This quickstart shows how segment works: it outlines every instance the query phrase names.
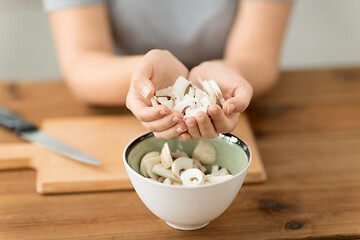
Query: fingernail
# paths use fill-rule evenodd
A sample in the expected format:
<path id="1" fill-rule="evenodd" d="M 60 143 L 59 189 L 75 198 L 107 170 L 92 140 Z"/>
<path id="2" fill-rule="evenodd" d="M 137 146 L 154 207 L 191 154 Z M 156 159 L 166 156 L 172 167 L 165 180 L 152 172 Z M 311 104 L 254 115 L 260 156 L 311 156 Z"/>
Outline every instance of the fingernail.
<path id="1" fill-rule="evenodd" d="M 173 122 L 178 122 L 180 120 L 176 115 L 173 119 Z"/>
<path id="2" fill-rule="evenodd" d="M 142 94 L 144 98 L 148 98 L 147 97 L 149 94 L 151 90 L 151 88 L 149 86 L 145 85 L 142 89 Z"/>
<path id="3" fill-rule="evenodd" d="M 180 135 L 180 140 L 184 142 L 188 141 L 190 139 L 186 136 Z"/>
<path id="4" fill-rule="evenodd" d="M 209 109 L 212 113 L 213 114 L 218 114 L 218 109 L 214 107 Z"/>
<path id="5" fill-rule="evenodd" d="M 235 109 L 235 105 L 234 104 L 230 104 L 228 105 L 227 114 L 228 114 L 232 113 Z"/>
<path id="6" fill-rule="evenodd" d="M 205 120 L 205 118 L 203 117 L 199 118 L 198 119 L 199 122 L 204 122 Z"/>
<path id="7" fill-rule="evenodd" d="M 194 122 L 190 122 L 186 124 L 190 127 L 192 127 L 196 124 Z"/>
<path id="8" fill-rule="evenodd" d="M 180 126 L 178 129 L 177 127 L 177 132 L 180 133 L 185 132 L 187 130 L 183 130 Z"/>
<path id="9" fill-rule="evenodd" d="M 163 110 L 161 110 L 160 113 L 162 115 L 167 115 L 167 111 Z"/>

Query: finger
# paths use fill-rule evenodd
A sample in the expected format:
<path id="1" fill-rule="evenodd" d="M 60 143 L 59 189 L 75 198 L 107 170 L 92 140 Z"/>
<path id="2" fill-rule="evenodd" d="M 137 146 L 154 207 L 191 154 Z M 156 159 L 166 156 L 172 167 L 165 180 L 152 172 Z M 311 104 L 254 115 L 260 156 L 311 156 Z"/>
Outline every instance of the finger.
<path id="1" fill-rule="evenodd" d="M 227 117 L 222 110 L 219 105 L 211 105 L 208 110 L 212 120 L 213 124 L 215 128 L 216 132 L 221 133 L 225 133 L 233 131 L 235 129 L 237 121 L 230 117 Z"/>
<path id="2" fill-rule="evenodd" d="M 180 140 L 184 142 L 188 141 L 191 137 L 189 133 L 187 132 L 183 132 L 185 133 L 181 133 L 179 137 Z"/>
<path id="3" fill-rule="evenodd" d="M 178 136 L 178 135 L 187 131 L 185 124 L 183 122 L 179 122 L 179 123 L 172 127 L 166 130 L 159 132 L 154 132 L 155 137 L 159 139 L 169 139 Z"/>
<path id="4" fill-rule="evenodd" d="M 134 100 L 133 102 L 128 104 L 127 106 L 140 121 L 144 122 L 148 122 L 157 120 L 171 113 L 170 109 L 168 107 L 160 105 L 158 106 L 150 107 L 140 100 Z"/>
<path id="5" fill-rule="evenodd" d="M 169 108 L 165 106 L 162 105 L 151 107 L 150 101 L 146 99 L 139 95 L 133 87 L 131 87 L 128 93 L 126 103 L 127 108 L 131 110 L 136 117 L 141 121 L 146 122 L 153 121 L 159 119 L 168 114 L 171 112 Z"/>
<path id="6" fill-rule="evenodd" d="M 141 121 L 144 122 L 148 122 L 157 120 L 167 115 L 171 112 L 170 109 L 165 106 L 157 106 L 153 107 L 150 107 L 136 108 L 139 109 L 134 112 L 133 110 L 134 115 Z"/>
<path id="7" fill-rule="evenodd" d="M 146 122 L 142 122 L 142 123 L 149 131 L 156 132 L 160 132 L 170 128 L 182 120 L 183 116 L 180 112 L 174 111 L 176 112 L 172 112 L 172 113 L 162 117 L 162 118 L 152 121 Z"/>
<path id="8" fill-rule="evenodd" d="M 144 98 L 149 99 L 153 96 L 155 91 L 154 88 L 153 83 L 148 78 L 141 76 L 137 78 L 134 78 L 132 85 L 135 89 L 136 91 L 140 92 L 140 93 Z"/>
<path id="9" fill-rule="evenodd" d="M 153 84 L 150 79 L 152 75 L 153 71 L 153 65 L 151 61 L 150 61 L 146 58 L 142 58 L 142 59 L 136 67 L 133 73 L 131 81 L 133 87 L 139 92 L 140 92 L 143 97 L 148 99 L 152 97 L 154 93 L 154 88 Z"/>
<path id="10" fill-rule="evenodd" d="M 195 118 L 194 117 L 190 117 L 185 120 L 185 123 L 188 130 L 189 135 L 190 133 L 191 138 L 195 140 L 199 140 L 201 137 L 199 129 Z"/>
<path id="11" fill-rule="evenodd" d="M 234 97 L 227 99 L 223 105 L 223 110 L 226 115 L 230 114 L 234 112 L 240 113 L 244 111 L 248 106 L 250 103 L 252 95 L 252 89 L 250 85 L 248 86 L 250 87 L 244 90 L 244 88 L 237 88 L 234 92 Z"/>
<path id="12" fill-rule="evenodd" d="M 214 138 L 219 134 L 217 134 L 213 125 L 211 121 L 205 112 L 200 112 L 195 115 L 196 119 L 199 129 L 201 136 L 208 139 Z"/>

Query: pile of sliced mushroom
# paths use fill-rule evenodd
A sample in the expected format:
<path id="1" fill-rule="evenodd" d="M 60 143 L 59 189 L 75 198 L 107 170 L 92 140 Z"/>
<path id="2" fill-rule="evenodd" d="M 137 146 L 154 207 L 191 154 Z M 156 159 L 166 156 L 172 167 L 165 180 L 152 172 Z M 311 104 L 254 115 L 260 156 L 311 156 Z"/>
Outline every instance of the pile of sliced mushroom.
<path id="1" fill-rule="evenodd" d="M 176 81 L 174 85 L 163 89 L 157 90 L 151 100 L 152 106 L 162 105 L 167 106 L 170 110 L 182 112 L 185 118 L 193 116 L 198 112 L 201 111 L 208 113 L 208 107 L 213 104 L 217 104 L 221 106 L 225 101 L 222 93 L 215 80 L 202 80 L 201 78 L 197 78 L 199 83 L 203 89 L 203 90 L 194 85 L 184 77 L 180 76 Z"/>
<path id="2" fill-rule="evenodd" d="M 209 165 L 214 163 L 216 156 L 215 148 L 210 142 L 204 139 L 201 139 L 195 149 L 191 158 L 184 152 L 178 149 L 176 152 L 171 152 L 167 143 L 164 144 L 161 152 L 150 152 L 144 155 L 140 164 L 140 173 L 145 177 L 147 177 L 162 183 L 171 185 L 196 186 L 224 181 L 232 177 L 232 176 L 225 167 L 220 169 L 218 165 L 212 165 L 212 169 L 211 174 L 206 174 L 207 170 L 203 164 Z"/>

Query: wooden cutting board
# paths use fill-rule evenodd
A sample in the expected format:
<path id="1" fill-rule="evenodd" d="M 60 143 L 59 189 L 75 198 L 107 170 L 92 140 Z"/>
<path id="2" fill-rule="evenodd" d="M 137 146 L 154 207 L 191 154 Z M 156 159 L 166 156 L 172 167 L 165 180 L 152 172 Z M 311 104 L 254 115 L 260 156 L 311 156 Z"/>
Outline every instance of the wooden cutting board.
<path id="1" fill-rule="evenodd" d="M 0 144 L 0 170 L 24 168 L 32 168 L 37 171 L 36 188 L 37 192 L 42 194 L 76 192 L 100 191 L 126 189 L 133 189 L 124 167 L 122 159 L 123 150 L 131 140 L 147 131 L 135 117 L 128 115 L 124 116 L 108 116 L 50 119 L 43 122 L 42 126 L 42 130 L 61 140 L 66 143 L 95 156 L 102 162 L 102 166 L 93 166 L 77 162 L 66 158 L 41 147 L 30 143 L 8 144 Z M 253 154 L 253 159 L 246 178 L 244 182 L 261 182 L 266 180 L 266 174 L 247 118 L 244 113 L 240 118 L 239 123 L 233 134 L 239 137 L 249 144 Z"/>

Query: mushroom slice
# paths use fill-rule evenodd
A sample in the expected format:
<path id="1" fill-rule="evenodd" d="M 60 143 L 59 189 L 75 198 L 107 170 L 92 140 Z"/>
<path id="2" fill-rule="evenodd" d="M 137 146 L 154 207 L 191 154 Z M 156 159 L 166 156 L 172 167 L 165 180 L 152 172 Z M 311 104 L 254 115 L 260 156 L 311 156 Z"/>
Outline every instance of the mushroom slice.
<path id="1" fill-rule="evenodd" d="M 207 95 L 204 91 L 198 88 L 196 89 L 195 90 L 195 98 L 197 99 L 201 99 L 205 96 Z"/>
<path id="2" fill-rule="evenodd" d="M 146 173 L 145 168 L 143 163 L 141 160 L 140 167 L 140 174 L 144 176 L 145 177 L 150 177 L 147 175 L 147 171 Z"/>
<path id="3" fill-rule="evenodd" d="M 166 97 L 161 97 L 157 96 L 157 102 L 163 105 L 164 105 L 164 102 L 168 101 L 168 98 Z"/>
<path id="4" fill-rule="evenodd" d="M 225 102 L 226 100 L 223 98 L 221 99 L 219 99 L 221 107 Z"/>
<path id="5" fill-rule="evenodd" d="M 175 98 L 177 98 L 180 100 L 182 100 L 191 85 L 191 82 L 187 80 L 187 79 L 182 76 L 181 76 L 179 77 L 178 77 L 172 88 L 172 92 Z"/>
<path id="6" fill-rule="evenodd" d="M 204 80 L 206 81 L 202 80 L 200 77 L 197 79 L 200 84 L 205 91 L 206 91 L 208 95 L 215 95 L 216 97 L 214 90 L 213 90 L 208 82 L 209 81 Z"/>
<path id="7" fill-rule="evenodd" d="M 161 162 L 164 168 L 170 168 L 173 162 L 173 160 L 171 156 L 170 150 L 167 141 L 164 145 L 160 155 L 161 157 Z"/>
<path id="8" fill-rule="evenodd" d="M 171 111 L 174 106 L 174 102 L 171 98 L 170 100 L 166 97 L 157 97 L 157 99 L 156 99 L 158 103 L 167 107 L 168 107 Z"/>
<path id="9" fill-rule="evenodd" d="M 214 175 L 216 175 L 219 170 L 219 166 L 217 165 L 213 165 L 212 168 L 211 174 Z"/>
<path id="10" fill-rule="evenodd" d="M 192 83 L 192 87 L 195 91 L 196 93 L 197 90 L 201 90 L 198 86 Z"/>
<path id="11" fill-rule="evenodd" d="M 164 168 L 161 164 L 156 164 L 152 169 L 152 173 L 156 174 L 165 178 L 169 178 L 174 181 L 180 182 L 181 181 L 180 179 L 175 177 L 172 173 L 173 172 L 169 169 Z"/>
<path id="12" fill-rule="evenodd" d="M 158 182 L 163 183 L 166 178 L 165 178 L 161 176 L 157 179 Z"/>
<path id="13" fill-rule="evenodd" d="M 217 83 L 213 80 L 209 80 L 208 82 L 211 87 L 213 90 L 215 94 L 221 105 L 222 107 L 222 105 L 225 101 L 225 100 L 221 91 Z"/>
<path id="14" fill-rule="evenodd" d="M 211 104 L 216 104 L 217 103 L 217 99 L 215 94 L 210 94 L 209 96 Z"/>
<path id="15" fill-rule="evenodd" d="M 172 181 L 172 185 L 177 185 L 181 186 L 182 184 L 180 182 Z"/>
<path id="16" fill-rule="evenodd" d="M 184 100 L 179 102 L 173 107 L 172 111 L 178 111 L 184 114 L 186 109 L 186 108 L 190 107 L 192 108 L 194 107 L 194 103 L 188 100 Z"/>
<path id="17" fill-rule="evenodd" d="M 173 159 L 176 159 L 180 157 L 189 157 L 186 152 L 182 151 L 178 149 L 177 150 L 176 152 L 172 152 L 171 155 Z"/>
<path id="18" fill-rule="evenodd" d="M 199 102 L 199 100 L 195 98 L 188 94 L 186 94 L 183 99 L 182 101 L 189 101 L 193 103 L 193 106 L 195 106 L 195 104 Z"/>
<path id="19" fill-rule="evenodd" d="M 200 101 L 202 104 L 202 106 L 206 106 L 206 107 L 211 105 L 212 103 L 209 96 L 207 95 L 203 97 L 203 99 L 202 97 Z"/>
<path id="20" fill-rule="evenodd" d="M 215 176 L 211 174 L 210 175 L 206 175 L 205 177 L 205 181 L 209 183 L 216 183 L 224 181 L 229 179 L 233 176 L 231 175 Z"/>
<path id="21" fill-rule="evenodd" d="M 174 176 L 176 177 L 180 177 L 182 173 L 188 169 L 193 168 L 193 160 L 190 158 L 185 157 L 181 157 L 179 158 L 178 158 L 172 163 L 171 170 Z"/>
<path id="22" fill-rule="evenodd" d="M 171 97 L 172 88 L 170 85 L 169 87 L 158 90 L 155 93 L 155 95 L 159 97 Z"/>
<path id="23" fill-rule="evenodd" d="M 170 99 L 171 100 L 164 101 L 162 104 L 167 107 L 171 110 L 173 109 L 174 105 L 175 105 L 174 100 Z"/>
<path id="24" fill-rule="evenodd" d="M 207 171 L 206 167 L 201 164 L 200 161 L 199 161 L 195 159 L 193 159 L 193 168 L 197 168 L 203 172 L 206 173 L 204 172 L 208 172 Z"/>
<path id="25" fill-rule="evenodd" d="M 222 169 L 218 170 L 216 175 L 219 176 L 230 175 L 230 174 L 226 168 L 220 168 Z"/>
<path id="26" fill-rule="evenodd" d="M 158 97 L 154 96 L 153 97 L 152 96 L 150 100 L 152 104 L 152 106 L 157 106 L 160 104 L 157 102 L 157 98 Z"/>
<path id="27" fill-rule="evenodd" d="M 198 169 L 196 168 L 191 168 L 182 173 L 180 177 L 184 186 L 196 186 L 201 185 L 204 181 L 204 173 Z"/>
<path id="28" fill-rule="evenodd" d="M 163 184 L 171 185 L 172 182 L 170 178 L 165 178 L 165 181 L 164 179 Z"/>
<path id="29" fill-rule="evenodd" d="M 184 119 L 188 118 L 189 117 L 194 117 L 196 114 L 197 113 L 201 111 L 205 112 L 207 115 L 207 108 L 208 110 L 207 106 L 202 106 L 204 107 L 201 107 L 193 109 L 186 109 L 185 113 L 187 114 L 184 115 Z"/>
<path id="30" fill-rule="evenodd" d="M 147 176 L 155 180 L 157 180 L 159 176 L 153 173 L 152 170 L 153 166 L 160 163 L 161 162 L 161 158 L 160 156 L 156 156 L 154 157 L 145 159 L 142 161 L 144 165 L 144 170 Z"/>
<path id="31" fill-rule="evenodd" d="M 214 165 L 213 164 L 212 169 L 211 175 L 217 176 L 230 175 L 230 174 L 226 168 L 221 168 L 219 171 L 219 167 L 218 165 Z"/>
<path id="32" fill-rule="evenodd" d="M 194 98 L 195 96 L 195 89 L 193 87 L 189 87 L 188 94 L 192 97 Z"/>
<path id="33" fill-rule="evenodd" d="M 152 158 L 160 155 L 160 153 L 158 152 L 152 151 L 154 152 L 150 152 L 144 155 L 141 160 L 140 167 L 140 172 L 143 176 L 148 177 L 150 176 L 148 175 L 146 169 L 145 171 L 144 160 L 147 159 Z"/>
<path id="34" fill-rule="evenodd" d="M 198 160 L 203 164 L 211 164 L 215 162 L 216 156 L 216 152 L 214 146 L 208 141 L 204 139 L 201 139 L 198 144 L 195 148 L 193 154 L 192 153 L 192 158 L 194 158 Z"/>

